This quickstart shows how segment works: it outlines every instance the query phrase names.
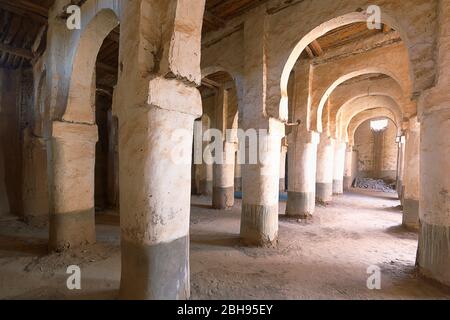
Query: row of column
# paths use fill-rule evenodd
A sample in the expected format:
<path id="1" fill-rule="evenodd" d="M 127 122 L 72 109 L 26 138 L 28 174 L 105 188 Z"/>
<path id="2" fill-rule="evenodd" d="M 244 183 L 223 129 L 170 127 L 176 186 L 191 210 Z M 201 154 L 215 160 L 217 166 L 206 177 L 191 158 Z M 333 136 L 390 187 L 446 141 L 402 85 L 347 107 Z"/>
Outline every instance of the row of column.
<path id="1" fill-rule="evenodd" d="M 417 116 L 408 121 L 408 126 L 404 133 L 404 139 L 400 139 L 399 153 L 401 162 L 400 167 L 402 171 L 399 174 L 401 182 L 400 197 L 403 209 L 403 224 L 406 228 L 417 230 L 419 227 L 419 215 L 420 163 L 420 147 L 421 143 L 420 138 L 420 125 L 417 120 Z"/>
<path id="2" fill-rule="evenodd" d="M 306 219 L 312 216 L 315 210 L 316 200 L 320 202 L 326 203 L 332 200 L 332 195 L 339 195 L 343 194 L 344 188 L 344 178 L 348 181 L 349 177 L 344 177 L 344 169 L 351 166 L 352 156 L 352 152 L 347 152 L 347 144 L 338 141 L 324 134 L 320 137 L 318 133 L 312 132 L 309 132 L 298 135 L 294 133 L 289 136 L 289 150 L 288 154 L 290 175 L 287 207 L 286 214 L 292 216 L 296 216 Z"/>

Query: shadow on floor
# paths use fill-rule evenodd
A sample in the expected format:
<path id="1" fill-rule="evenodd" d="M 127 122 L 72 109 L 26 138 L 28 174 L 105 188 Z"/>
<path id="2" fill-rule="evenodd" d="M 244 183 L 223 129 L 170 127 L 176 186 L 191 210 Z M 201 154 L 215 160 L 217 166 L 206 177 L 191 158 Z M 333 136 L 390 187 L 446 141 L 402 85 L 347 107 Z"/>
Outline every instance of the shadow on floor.
<path id="1" fill-rule="evenodd" d="M 191 207 L 193 207 L 201 209 L 212 209 L 212 205 L 206 204 L 199 204 L 193 203 L 192 202 Z"/>
<path id="2" fill-rule="evenodd" d="M 386 233 L 401 239 L 414 240 L 418 240 L 418 236 L 417 232 L 414 232 L 409 230 L 402 225 L 398 225 L 386 229 L 385 232 Z"/>
<path id="3" fill-rule="evenodd" d="M 196 234 L 190 236 L 191 242 L 197 244 L 214 246 L 223 247 L 235 247 L 240 245 L 240 239 L 239 235 L 235 234 L 227 234 L 223 233 L 221 234 L 217 234 L 213 235 L 209 234 L 204 235 Z"/>
<path id="4" fill-rule="evenodd" d="M 386 200 L 399 201 L 399 199 L 397 193 L 388 193 L 380 191 L 361 189 L 357 189 L 353 188 L 348 191 L 345 192 L 345 196 L 346 195 L 354 197 L 366 196 L 374 198 L 382 199 Z"/>
<path id="5" fill-rule="evenodd" d="M 393 212 L 402 214 L 402 206 L 398 205 L 399 206 L 388 207 L 382 206 L 384 207 L 378 207 L 372 208 L 368 207 L 368 209 L 375 210 L 377 210 L 387 212 Z"/>
<path id="6" fill-rule="evenodd" d="M 48 252 L 48 244 L 46 239 L 35 238 L 15 236 L 0 235 L 0 251 L 4 251 L 16 253 L 15 255 L 38 256 L 45 256 Z M 4 257 L 4 254 L 1 255 Z"/>
<path id="7" fill-rule="evenodd" d="M 120 226 L 120 217 L 119 215 L 105 214 L 96 214 L 95 220 L 96 224 L 101 225 Z"/>

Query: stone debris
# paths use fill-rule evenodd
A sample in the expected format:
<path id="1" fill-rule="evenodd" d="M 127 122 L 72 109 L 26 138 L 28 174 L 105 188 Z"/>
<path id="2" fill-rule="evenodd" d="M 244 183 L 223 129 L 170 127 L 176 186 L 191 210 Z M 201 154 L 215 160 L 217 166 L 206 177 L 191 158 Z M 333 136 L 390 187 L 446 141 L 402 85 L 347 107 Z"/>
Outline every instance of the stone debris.
<path id="1" fill-rule="evenodd" d="M 381 179 L 365 178 L 356 178 L 353 184 L 353 188 L 368 189 L 378 191 L 380 191 L 390 193 L 395 193 L 396 189 L 395 182 L 392 182 Z"/>

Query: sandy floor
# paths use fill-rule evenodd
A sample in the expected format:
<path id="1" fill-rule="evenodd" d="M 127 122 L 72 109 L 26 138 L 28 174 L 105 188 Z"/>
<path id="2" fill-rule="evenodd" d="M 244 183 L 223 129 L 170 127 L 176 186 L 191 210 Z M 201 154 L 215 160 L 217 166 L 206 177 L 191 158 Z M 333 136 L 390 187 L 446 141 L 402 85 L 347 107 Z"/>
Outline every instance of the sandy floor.
<path id="1" fill-rule="evenodd" d="M 318 208 L 314 221 L 306 224 L 280 216 L 279 244 L 273 248 L 249 248 L 241 246 L 239 240 L 239 199 L 232 211 L 216 211 L 209 209 L 209 199 L 202 197 L 193 197 L 191 224 L 191 290 L 193 299 L 371 299 L 450 298 L 450 290 L 418 276 L 414 270 L 415 255 L 417 248 L 417 234 L 406 231 L 401 226 L 401 213 L 398 208 L 399 203 L 391 194 L 363 192 L 359 190 L 338 198 L 330 206 Z M 78 251 L 47 255 L 46 243 L 47 231 L 30 228 L 16 220 L 0 219 L 0 299 L 113 299 L 117 297 L 120 275 L 120 258 L 118 218 L 110 215 L 98 215 L 97 220 L 98 244 Z M 82 291 L 69 291 L 66 286 L 66 267 L 73 264 L 79 265 L 82 270 Z M 381 290 L 367 290 L 367 268 L 373 264 L 381 268 Z M 285 203 L 280 202 L 280 212 L 284 212 Z"/>

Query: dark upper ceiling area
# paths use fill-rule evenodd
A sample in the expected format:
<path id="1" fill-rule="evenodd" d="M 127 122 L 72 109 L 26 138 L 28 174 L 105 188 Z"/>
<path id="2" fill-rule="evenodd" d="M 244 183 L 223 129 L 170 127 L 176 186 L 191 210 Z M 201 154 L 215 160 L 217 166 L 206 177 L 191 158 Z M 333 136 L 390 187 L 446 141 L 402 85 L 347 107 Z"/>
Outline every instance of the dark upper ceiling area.
<path id="1" fill-rule="evenodd" d="M 0 68 L 7 68 L 14 69 L 29 65 L 29 61 L 40 55 L 45 48 L 47 19 L 48 11 L 53 4 L 55 0 L 0 0 Z"/>
<path id="2" fill-rule="evenodd" d="M 204 17 L 203 30 L 203 34 L 212 31 L 217 30 L 225 26 L 228 21 L 238 16 L 243 14 L 252 9 L 268 1 L 269 0 L 206 0 L 205 13 Z"/>

